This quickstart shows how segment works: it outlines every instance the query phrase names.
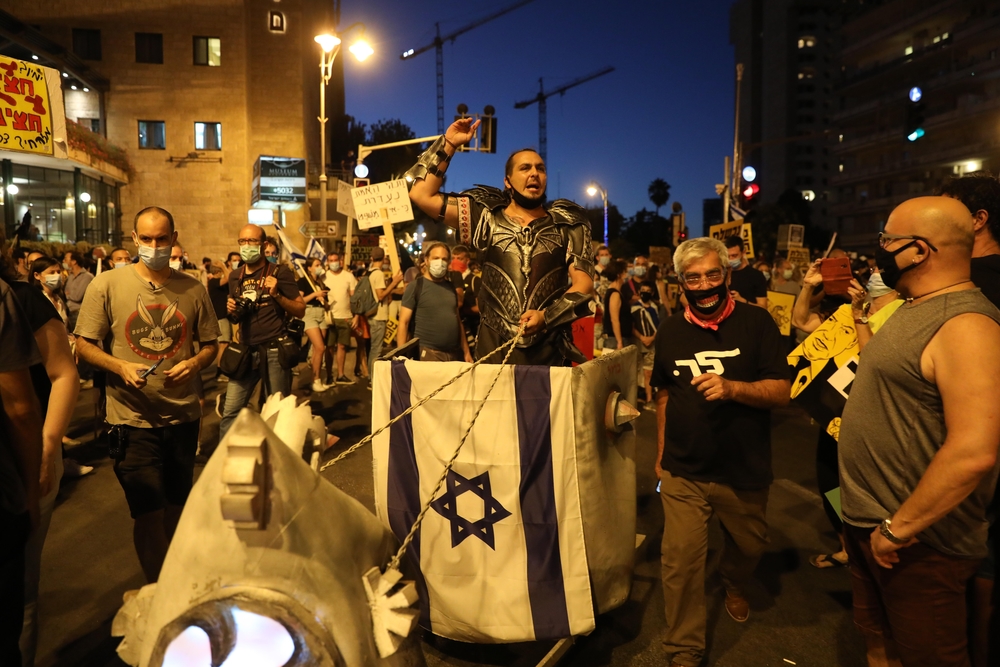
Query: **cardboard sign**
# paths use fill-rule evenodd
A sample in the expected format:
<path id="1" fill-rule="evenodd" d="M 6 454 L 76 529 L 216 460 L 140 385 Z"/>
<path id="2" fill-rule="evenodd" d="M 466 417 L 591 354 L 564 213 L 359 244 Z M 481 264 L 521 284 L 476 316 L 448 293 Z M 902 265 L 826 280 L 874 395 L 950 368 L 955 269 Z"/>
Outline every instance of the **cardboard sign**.
<path id="1" fill-rule="evenodd" d="M 337 203 L 336 208 L 337 212 L 342 214 L 349 218 L 356 218 L 352 194 L 352 186 L 347 182 L 341 180 L 338 181 L 337 196 Z"/>
<path id="2" fill-rule="evenodd" d="M 2 76 L 2 87 L 0 91 L 0 150 L 6 150 L 51 155 L 55 152 L 52 139 L 53 129 L 53 114 L 45 77 L 45 67 L 0 55 L 0 68 Z"/>
<path id="3" fill-rule="evenodd" d="M 660 273 L 664 275 L 671 265 L 672 261 L 672 249 L 668 246 L 649 246 L 649 256 L 650 262 L 659 266 L 664 270 Z"/>
<path id="4" fill-rule="evenodd" d="M 754 251 L 751 224 L 738 219 L 738 221 L 710 226 L 709 231 L 710 236 L 718 240 L 723 241 L 730 236 L 739 236 L 743 238 L 745 246 L 745 257 L 749 260 L 754 259 L 755 255 Z"/>
<path id="5" fill-rule="evenodd" d="M 811 265 L 809 248 L 789 248 L 787 251 L 787 258 L 790 263 L 800 268 L 804 271 Z"/>
<path id="6" fill-rule="evenodd" d="M 795 299 L 795 295 L 780 292 L 767 291 L 768 310 L 783 336 L 791 336 L 791 317 Z"/>
<path id="7" fill-rule="evenodd" d="M 405 222 L 413 220 L 413 212 L 408 193 L 407 183 L 403 178 L 392 181 L 373 184 L 363 187 L 353 188 L 351 192 L 356 218 L 361 229 L 367 229 L 383 225 L 384 222 L 394 223 Z"/>

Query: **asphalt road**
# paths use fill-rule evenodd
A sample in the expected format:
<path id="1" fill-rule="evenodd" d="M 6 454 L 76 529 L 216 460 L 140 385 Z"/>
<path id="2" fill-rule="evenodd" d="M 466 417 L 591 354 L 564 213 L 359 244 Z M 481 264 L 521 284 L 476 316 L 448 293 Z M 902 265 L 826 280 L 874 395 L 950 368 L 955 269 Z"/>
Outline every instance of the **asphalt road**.
<path id="1" fill-rule="evenodd" d="M 816 427 L 796 407 L 775 412 L 773 423 L 774 473 L 768 511 L 771 544 L 760 563 L 748 594 L 753 608 L 748 623 L 736 624 L 724 611 L 722 587 L 714 566 L 723 539 L 717 525 L 712 526 L 706 594 L 709 600 L 707 664 L 725 666 L 864 666 L 863 642 L 851 622 L 849 573 L 845 569 L 817 570 L 807 563 L 810 555 L 834 550 L 838 543 L 824 516 L 816 489 L 814 466 Z M 131 540 L 132 521 L 102 440 L 93 441 L 94 389 L 82 391 L 71 433 L 85 443 L 68 451 L 70 456 L 97 469 L 89 476 L 64 482 L 43 554 L 40 606 L 40 642 L 37 666 L 121 666 L 114 650 L 119 640 L 109 636 L 111 623 L 125 592 L 144 584 Z M 659 546 L 662 535 L 662 507 L 654 490 L 655 422 L 653 413 L 644 411 L 637 421 L 638 532 L 646 536 L 637 549 L 632 592 L 624 606 L 599 618 L 595 632 L 579 639 L 560 664 L 585 666 L 666 665 L 660 641 L 664 625 L 659 567 Z M 466 645 L 424 635 L 424 652 L 429 666 L 470 667 L 475 666 L 534 667 L 552 644 L 493 646 Z M 311 399 L 312 407 L 341 439 L 333 455 L 370 433 L 370 393 L 362 383 L 337 388 Z M 363 449 L 323 474 L 332 482 L 372 510 L 374 506 L 370 450 Z M 208 403 L 201 436 L 202 449 L 209 453 L 218 441 L 218 418 L 212 410 L 219 385 L 207 381 Z M 295 384 L 308 388 L 309 371 L 303 366 Z"/>

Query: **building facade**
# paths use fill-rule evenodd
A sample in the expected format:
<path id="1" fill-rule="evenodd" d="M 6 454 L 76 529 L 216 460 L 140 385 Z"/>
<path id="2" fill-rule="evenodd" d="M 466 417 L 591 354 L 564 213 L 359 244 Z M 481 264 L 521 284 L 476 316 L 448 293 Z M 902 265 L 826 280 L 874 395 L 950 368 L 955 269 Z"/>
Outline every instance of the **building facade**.
<path id="1" fill-rule="evenodd" d="M 775 203 L 783 193 L 793 189 L 809 202 L 810 222 L 830 229 L 833 224 L 830 208 L 834 195 L 829 181 L 835 172 L 829 145 L 831 115 L 834 110 L 833 84 L 836 72 L 837 34 L 841 16 L 840 3 L 823 0 L 736 0 L 730 11 L 730 42 L 734 47 L 736 63 L 743 65 L 739 111 L 740 166 L 754 166 L 760 191 L 757 197 L 762 203 Z M 733 188 L 741 190 L 748 183 L 737 178 Z"/>
<path id="2" fill-rule="evenodd" d="M 127 242 L 135 213 L 150 204 L 160 206 L 174 214 L 182 243 L 194 260 L 206 255 L 216 260 L 235 248 L 238 229 L 246 223 L 251 202 L 253 164 L 260 155 L 305 158 L 315 178 L 319 162 L 319 48 L 312 37 L 335 27 L 332 4 L 319 0 L 207 0 L 195 4 L 173 0 L 120 0 L 114 3 L 90 3 L 73 0 L 8 0 L 4 10 L 31 27 L 24 30 L 65 49 L 72 61 L 99 75 L 105 87 L 86 86 L 79 76 L 67 76 L 63 89 L 67 118 L 106 136 L 109 142 L 125 150 L 132 169 L 125 182 L 115 183 L 114 213 Z M 289 205 L 275 211 L 274 219 L 281 222 L 293 240 L 302 240 L 297 229 L 310 215 L 307 204 Z M 330 116 L 343 115 L 343 79 L 335 76 L 327 90 Z M 81 240 L 113 244 L 116 226 Z M 20 39 L 16 48 L 32 50 L 31 39 Z M 44 63 L 51 67 L 71 67 L 62 62 Z"/>
<path id="3" fill-rule="evenodd" d="M 951 177 L 984 170 L 1000 171 L 1000 4 L 993 0 L 897 0 L 869 6 L 857 6 L 841 30 L 842 41 L 835 92 L 838 109 L 831 115 L 838 132 L 832 150 L 837 170 L 831 181 L 838 201 L 831 208 L 845 248 L 871 249 L 891 210 L 907 198 L 932 194 Z"/>

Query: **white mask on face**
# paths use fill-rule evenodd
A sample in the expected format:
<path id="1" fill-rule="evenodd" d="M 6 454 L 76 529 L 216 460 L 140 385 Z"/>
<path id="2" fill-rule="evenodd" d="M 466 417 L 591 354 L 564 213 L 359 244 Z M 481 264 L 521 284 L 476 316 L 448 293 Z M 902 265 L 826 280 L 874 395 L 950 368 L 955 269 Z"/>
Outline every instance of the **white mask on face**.
<path id="1" fill-rule="evenodd" d="M 148 268 L 153 271 L 160 271 L 168 267 L 172 250 L 172 246 L 165 246 L 157 248 L 142 245 L 136 242 L 139 257 Z"/>
<path id="2" fill-rule="evenodd" d="M 49 288 L 54 290 L 58 289 L 61 285 L 62 281 L 62 277 L 60 273 L 55 273 L 44 276 L 44 282 Z"/>
<path id="3" fill-rule="evenodd" d="M 868 280 L 867 287 L 869 297 L 873 299 L 886 295 L 893 291 L 893 290 L 886 285 L 881 277 L 880 273 L 873 273 Z"/>
<path id="4" fill-rule="evenodd" d="M 231 269 L 236 271 L 239 267 L 239 260 L 233 260 L 231 263 Z"/>
<path id="5" fill-rule="evenodd" d="M 329 267 L 331 271 L 336 272 L 340 270 L 341 268 L 341 264 L 339 261 L 335 261 L 330 263 Z"/>
<path id="6" fill-rule="evenodd" d="M 114 268 L 117 269 L 123 268 L 127 266 L 127 262 L 115 262 L 114 264 Z"/>
<path id="7" fill-rule="evenodd" d="M 169 264 L 170 268 L 174 270 L 181 270 L 182 266 L 182 261 L 178 260 L 170 259 Z"/>
<path id="8" fill-rule="evenodd" d="M 429 272 L 433 278 L 441 278 L 446 274 L 448 266 L 447 260 L 443 259 L 432 259 L 429 264 Z"/>

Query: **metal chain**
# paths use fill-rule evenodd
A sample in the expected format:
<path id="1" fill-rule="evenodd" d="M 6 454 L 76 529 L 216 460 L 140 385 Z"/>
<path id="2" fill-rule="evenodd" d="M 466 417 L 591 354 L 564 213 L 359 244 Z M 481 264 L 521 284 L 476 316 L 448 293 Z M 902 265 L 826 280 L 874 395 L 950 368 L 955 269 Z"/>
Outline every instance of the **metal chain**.
<path id="1" fill-rule="evenodd" d="M 523 332 L 523 325 L 511 341 L 503 344 L 481 358 L 440 387 L 377 430 L 320 467 L 321 472 L 334 465 L 373 440 L 377 436 L 430 400 L 498 352 L 508 347 L 510 348 L 501 365 L 505 364 L 516 345 L 521 339 Z"/>
<path id="2" fill-rule="evenodd" d="M 521 339 L 524 329 L 523 323 L 516 333 L 504 358 L 500 365 L 500 369 L 480 403 L 461 439 L 454 453 L 446 465 L 429 499 L 420 512 L 406 537 L 403 541 L 397 553 L 389 563 L 386 570 L 399 570 L 399 564 L 420 527 L 422 521 L 445 482 L 480 413 L 502 374 L 503 369 L 506 365 L 512 353 L 517 342 Z M 502 349 L 503 345 L 486 357 Z"/>

